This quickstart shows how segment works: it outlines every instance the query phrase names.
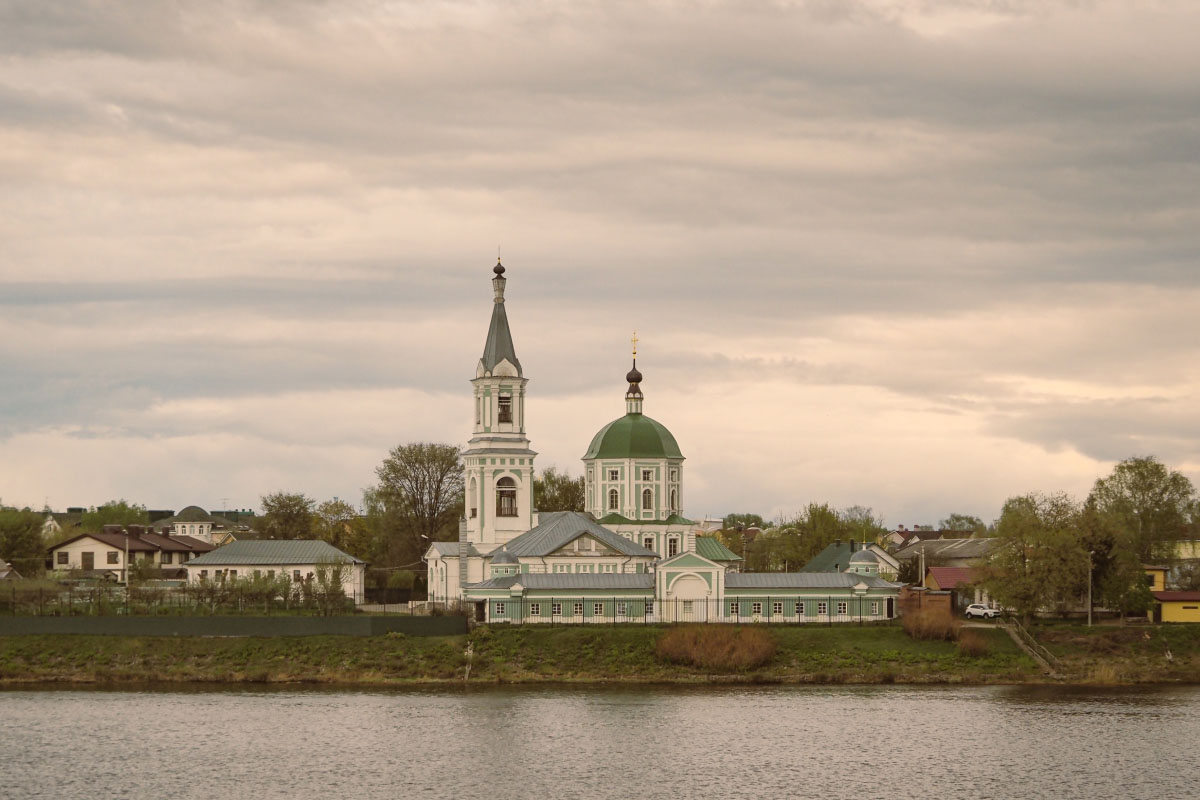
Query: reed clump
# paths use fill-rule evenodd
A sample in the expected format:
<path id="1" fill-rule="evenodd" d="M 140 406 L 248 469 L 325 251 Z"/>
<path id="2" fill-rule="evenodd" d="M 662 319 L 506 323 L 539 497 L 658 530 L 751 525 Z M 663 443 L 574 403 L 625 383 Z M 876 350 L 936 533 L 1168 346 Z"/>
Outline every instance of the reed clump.
<path id="1" fill-rule="evenodd" d="M 902 620 L 902 625 L 907 634 L 914 639 L 921 640 L 935 640 L 954 641 L 958 639 L 962 623 L 948 611 L 924 610 L 903 615 Z"/>
<path id="2" fill-rule="evenodd" d="M 739 627 L 724 625 L 696 625 L 673 628 L 664 632 L 657 642 L 656 651 L 659 658 L 672 663 L 689 665 L 716 672 L 737 672 L 758 668 L 768 663 L 775 654 L 777 646 L 776 639 L 770 631 L 761 627 Z"/>
<path id="3" fill-rule="evenodd" d="M 988 654 L 990 650 L 989 644 L 985 637 L 976 631 L 970 630 L 964 630 L 959 633 L 957 644 L 959 652 L 964 655 L 970 657 L 980 657 Z"/>

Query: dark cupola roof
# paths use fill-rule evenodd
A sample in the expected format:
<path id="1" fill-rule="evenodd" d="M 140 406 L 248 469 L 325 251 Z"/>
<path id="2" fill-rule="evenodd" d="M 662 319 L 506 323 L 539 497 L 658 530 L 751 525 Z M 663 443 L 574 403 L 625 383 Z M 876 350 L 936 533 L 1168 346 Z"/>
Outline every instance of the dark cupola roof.
<path id="1" fill-rule="evenodd" d="M 513 365 L 518 376 L 523 376 L 521 365 L 516 355 L 505 309 L 504 293 L 506 282 L 504 275 L 505 269 L 499 260 L 493 269 L 494 302 L 493 313 L 481 361 L 485 373 L 492 373 L 501 362 L 506 360 Z"/>

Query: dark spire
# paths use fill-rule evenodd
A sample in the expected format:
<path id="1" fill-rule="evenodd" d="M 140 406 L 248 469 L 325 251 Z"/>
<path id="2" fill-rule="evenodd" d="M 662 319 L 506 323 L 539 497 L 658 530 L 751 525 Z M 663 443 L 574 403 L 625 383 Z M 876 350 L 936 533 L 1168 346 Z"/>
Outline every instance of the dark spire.
<path id="1" fill-rule="evenodd" d="M 519 377 L 523 375 L 520 363 L 516 356 L 504 304 L 504 294 L 506 282 L 504 275 L 505 269 L 498 259 L 497 263 L 493 269 L 495 276 L 492 280 L 494 291 L 494 301 L 493 312 L 482 358 L 483 367 L 488 373 L 493 372 L 498 364 L 506 358 L 515 368 Z"/>

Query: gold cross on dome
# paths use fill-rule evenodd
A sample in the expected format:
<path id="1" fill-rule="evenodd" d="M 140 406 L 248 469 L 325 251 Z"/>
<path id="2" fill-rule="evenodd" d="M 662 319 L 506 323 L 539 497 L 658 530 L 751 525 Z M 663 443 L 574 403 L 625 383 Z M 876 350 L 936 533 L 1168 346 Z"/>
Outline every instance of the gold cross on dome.
<path id="1" fill-rule="evenodd" d="M 632 337 L 632 353 L 635 358 L 637 354 L 637 345 L 639 341 L 635 330 Z"/>

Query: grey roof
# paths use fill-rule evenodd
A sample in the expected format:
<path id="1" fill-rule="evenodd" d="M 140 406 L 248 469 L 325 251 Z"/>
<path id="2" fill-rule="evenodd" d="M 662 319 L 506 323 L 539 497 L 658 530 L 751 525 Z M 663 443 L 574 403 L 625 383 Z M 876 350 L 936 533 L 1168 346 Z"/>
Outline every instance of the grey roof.
<path id="1" fill-rule="evenodd" d="M 497 365 L 506 359 L 515 367 L 518 376 L 523 376 L 522 367 L 516 356 L 506 314 L 504 301 L 502 295 L 496 299 L 486 342 L 482 357 L 482 365 L 488 373 L 493 373 Z"/>
<path id="2" fill-rule="evenodd" d="M 493 565 L 500 564 L 515 564 L 519 563 L 518 559 L 515 557 L 502 546 L 498 551 L 494 551 L 491 558 L 491 562 Z"/>
<path id="3" fill-rule="evenodd" d="M 879 561 L 878 557 L 869 549 L 862 549 L 855 553 L 850 559 L 850 563 L 873 563 L 877 564 Z"/>
<path id="4" fill-rule="evenodd" d="M 445 541 L 440 541 L 431 543 L 431 548 L 434 552 L 434 557 L 457 557 L 459 553 L 459 542 L 455 541 L 443 542 Z M 481 557 L 483 555 L 472 543 L 468 543 L 467 548 L 467 556 Z"/>
<path id="5" fill-rule="evenodd" d="M 317 540 L 247 540 L 233 542 L 187 562 L 187 566 L 230 565 L 312 564 L 342 562 L 360 564 L 365 563 L 323 541 Z"/>
<path id="6" fill-rule="evenodd" d="M 907 560 L 917 557 L 923 552 L 927 558 L 952 559 L 966 559 L 983 558 L 989 556 L 995 548 L 999 540 L 995 538 L 963 538 L 961 539 L 943 539 L 915 542 L 897 551 L 894 556 L 899 560 Z"/>
<path id="7" fill-rule="evenodd" d="M 830 589 L 847 589 L 861 583 L 871 588 L 892 588 L 900 586 L 882 579 L 876 576 L 835 572 L 820 573 L 812 572 L 798 573 L 727 573 L 725 577 L 726 589 L 775 588 Z"/>
<path id="8" fill-rule="evenodd" d="M 528 589 L 543 590 L 596 590 L 609 589 L 622 590 L 653 591 L 654 577 L 651 573 L 629 574 L 584 574 L 527 573 L 518 575 L 497 577 L 466 586 L 471 589 L 507 589 L 518 583 Z"/>
<path id="9" fill-rule="evenodd" d="M 838 541 L 830 544 L 802 567 L 800 571 L 820 573 L 843 571 L 849 564 L 855 554 L 864 549 L 871 549 L 871 544 L 865 545 L 851 541 Z M 883 557 L 879 561 L 887 561 Z"/>
<path id="10" fill-rule="evenodd" d="M 172 526 L 176 523 L 210 523 L 216 528 L 221 527 L 229 529 L 237 528 L 236 524 L 226 518 L 213 515 L 195 505 L 186 507 L 176 514 L 153 522 L 150 526 L 153 530 L 158 531 Z"/>
<path id="11" fill-rule="evenodd" d="M 538 526 L 511 540 L 504 545 L 508 552 L 517 557 L 540 557 L 549 555 L 584 533 L 589 534 L 609 547 L 627 556 L 656 557 L 655 553 L 603 527 L 589 515 L 579 512 L 562 511 L 540 513 Z"/>

